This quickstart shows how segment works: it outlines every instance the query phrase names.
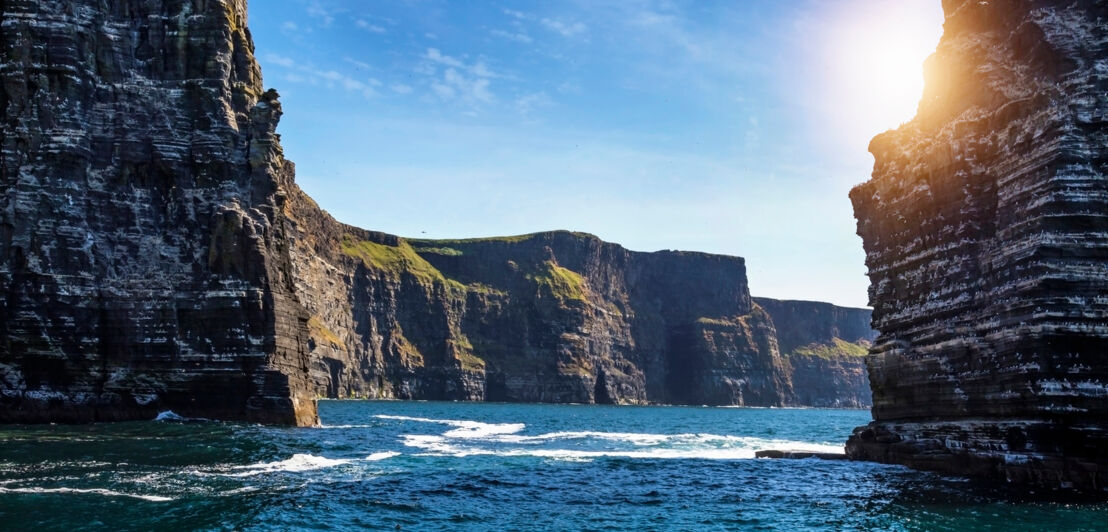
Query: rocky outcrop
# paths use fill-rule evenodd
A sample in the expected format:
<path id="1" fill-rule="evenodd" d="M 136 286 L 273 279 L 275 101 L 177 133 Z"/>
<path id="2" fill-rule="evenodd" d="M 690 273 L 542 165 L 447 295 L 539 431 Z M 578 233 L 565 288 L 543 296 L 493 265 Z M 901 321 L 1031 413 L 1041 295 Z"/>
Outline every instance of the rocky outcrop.
<path id="1" fill-rule="evenodd" d="M 287 211 L 294 228 L 293 250 L 298 292 L 312 313 L 313 377 L 322 396 L 633 404 L 662 403 L 777 406 L 785 405 L 860 406 L 869 404 L 861 357 L 844 354 L 844 346 L 852 346 L 853 355 L 874 335 L 867 325 L 868 312 L 822 304 L 760 300 L 782 312 L 775 318 L 750 299 L 742 258 L 684 252 L 636 253 L 589 235 L 562 231 L 509 237 L 465 240 L 410 240 L 338 224 L 302 193 L 297 193 Z M 790 358 L 779 354 L 776 321 L 790 330 Z M 797 391 L 792 382 L 797 374 L 805 387 Z M 811 320 L 811 328 L 793 321 Z"/>
<path id="2" fill-rule="evenodd" d="M 334 397 L 383 397 L 506 401 L 641 404 L 649 402 L 776 405 L 790 402 L 787 367 L 777 351 L 774 329 L 767 315 L 751 303 L 742 258 L 682 252 L 637 253 L 584 234 L 556 232 L 511 237 L 454 241 L 419 241 L 370 232 L 336 223 L 303 195 L 289 215 L 297 229 L 293 245 L 298 289 L 311 313 L 314 373 L 320 393 Z"/>
<path id="3" fill-rule="evenodd" d="M 0 421 L 82 421 L 150 418 L 169 408 L 180 414 L 266 422 L 310 424 L 317 418 L 308 378 L 308 318 L 293 289 L 281 190 L 292 181 L 274 131 L 281 110 L 274 93 L 264 93 L 247 29 L 245 0 L 10 0 L 2 3 L 0 132 Z"/>
<path id="4" fill-rule="evenodd" d="M 336 222 L 297 187 L 275 131 L 282 110 L 275 91 L 263 92 L 242 0 L 12 1 L 3 3 L 0 159 L 0 422 L 78 421 L 148 419 L 166 409 L 187 416 L 293 424 L 315 423 L 314 396 L 640 404 L 649 402 L 772 406 L 801 404 L 857 406 L 862 387 L 856 361 L 840 356 L 865 338 L 851 314 L 826 305 L 751 301 L 742 258 L 674 251 L 640 254 L 584 234 L 561 232 L 461 241 L 419 241 L 359 229 Z M 787 353 L 778 351 L 779 329 L 786 332 Z"/>
<path id="5" fill-rule="evenodd" d="M 775 326 L 778 347 L 790 367 L 791 379 L 795 404 L 819 407 L 863 408 L 871 406 L 871 392 L 864 358 L 877 334 L 870 326 L 871 310 L 840 307 L 826 303 L 806 301 L 781 301 L 764 298 L 753 298 L 769 314 Z"/>
<path id="6" fill-rule="evenodd" d="M 869 147 L 876 160 L 872 179 L 850 192 L 867 256 L 874 327 L 881 332 L 869 361 L 875 423 L 857 430 L 846 446 L 850 456 L 954 473 L 970 473 L 1035 485 L 1101 490 L 1108 486 L 1108 394 L 1108 250 L 1108 127 L 1108 6 L 1104 2 L 1048 0 L 973 1 L 946 0 L 944 34 L 935 55 L 927 61 L 927 87 L 915 120 L 875 138 Z"/>

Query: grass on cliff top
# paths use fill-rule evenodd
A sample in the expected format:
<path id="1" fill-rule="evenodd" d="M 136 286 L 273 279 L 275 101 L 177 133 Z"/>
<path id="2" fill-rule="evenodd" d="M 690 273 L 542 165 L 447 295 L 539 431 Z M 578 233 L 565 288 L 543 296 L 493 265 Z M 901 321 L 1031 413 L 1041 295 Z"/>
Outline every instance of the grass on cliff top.
<path id="1" fill-rule="evenodd" d="M 425 253 L 448 256 L 460 256 L 464 254 L 462 251 L 454 248 L 446 247 L 415 247 L 414 250 L 418 253 Z"/>
<path id="2" fill-rule="evenodd" d="M 449 249 L 449 245 L 459 245 L 479 243 L 496 242 L 516 243 L 526 241 L 542 235 L 561 233 L 566 233 L 581 238 L 595 238 L 595 236 L 588 233 L 567 231 L 546 231 L 519 235 L 504 236 L 484 237 L 461 239 L 411 239 L 410 241 L 421 246 L 428 246 L 428 250 L 438 247 L 443 246 Z"/>
<path id="3" fill-rule="evenodd" d="M 868 345 L 860 343 L 851 343 L 836 337 L 829 343 L 815 343 L 802 347 L 797 348 L 790 354 L 798 356 L 813 356 L 823 358 L 832 358 L 841 356 L 854 357 L 865 357 L 868 353 Z"/>
<path id="4" fill-rule="evenodd" d="M 585 285 L 583 277 L 578 273 L 558 265 L 552 261 L 545 261 L 541 267 L 534 273 L 527 275 L 528 279 L 548 288 L 555 297 L 564 301 L 572 300 L 585 301 Z"/>
<path id="5" fill-rule="evenodd" d="M 391 246 L 369 241 L 358 241 L 345 234 L 341 243 L 343 253 L 349 256 L 360 259 L 368 266 L 397 275 L 407 272 L 411 274 L 421 281 L 426 283 L 441 282 L 450 287 L 464 292 L 466 288 L 460 282 L 447 278 L 437 269 L 423 258 L 409 245 L 407 241 L 401 240 L 398 246 Z"/>

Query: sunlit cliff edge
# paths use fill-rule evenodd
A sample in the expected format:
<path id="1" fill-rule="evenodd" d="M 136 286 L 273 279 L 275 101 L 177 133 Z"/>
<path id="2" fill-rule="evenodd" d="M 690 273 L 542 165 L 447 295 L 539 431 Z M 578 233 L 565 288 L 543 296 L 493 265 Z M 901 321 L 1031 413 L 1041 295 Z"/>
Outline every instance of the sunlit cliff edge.
<path id="1" fill-rule="evenodd" d="M 856 430 L 846 447 L 852 457 L 958 474 L 969 474 L 1024 484 L 1098 491 L 1108 486 L 1108 357 L 1108 245 L 1108 127 L 1108 5 L 1101 1 L 946 1 L 944 34 L 936 52 L 926 63 L 926 88 L 915 120 L 873 139 L 870 149 L 876 159 L 872 179 L 850 192 L 869 267 L 874 326 L 880 333 L 868 361 L 874 397 L 874 423 Z"/>

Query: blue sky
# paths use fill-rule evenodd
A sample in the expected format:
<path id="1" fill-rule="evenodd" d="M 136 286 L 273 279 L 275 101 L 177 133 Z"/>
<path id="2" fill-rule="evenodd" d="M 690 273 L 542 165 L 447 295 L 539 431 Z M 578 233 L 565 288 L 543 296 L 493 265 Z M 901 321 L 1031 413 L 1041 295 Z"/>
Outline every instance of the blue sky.
<path id="1" fill-rule="evenodd" d="M 556 229 L 585 231 L 635 250 L 683 249 L 744 256 L 753 295 L 820 300 L 853 306 L 867 305 L 864 257 L 847 192 L 870 175 L 872 158 L 865 149 L 871 136 L 911 118 L 921 89 L 921 63 L 941 34 L 941 9 L 937 0 L 737 1 L 602 0 L 549 2 L 491 2 L 308 0 L 253 0 L 249 19 L 266 85 L 279 90 L 286 111 L 279 130 L 287 157 L 297 164 L 297 182 L 337 219 L 357 226 L 411 237 L 446 238 L 506 235 Z"/>

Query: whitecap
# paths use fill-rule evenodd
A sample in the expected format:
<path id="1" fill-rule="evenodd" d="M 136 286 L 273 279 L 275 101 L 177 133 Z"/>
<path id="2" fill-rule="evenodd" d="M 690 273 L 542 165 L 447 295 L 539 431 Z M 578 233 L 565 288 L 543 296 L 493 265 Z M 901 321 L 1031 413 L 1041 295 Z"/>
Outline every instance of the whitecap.
<path id="1" fill-rule="evenodd" d="M 97 488 L 88 489 L 72 488 L 53 488 L 31 487 L 12 488 L 0 487 L 0 493 L 20 493 L 43 494 L 57 494 L 61 493 L 72 494 L 93 494 L 114 497 L 122 497 L 135 498 L 152 502 L 164 502 L 173 501 L 173 498 L 154 495 L 132 494 Z"/>
<path id="2" fill-rule="evenodd" d="M 389 415 L 377 415 L 373 417 L 384 419 L 422 422 L 429 423 L 444 424 L 455 428 L 442 434 L 447 437 L 465 439 L 484 439 L 509 434 L 515 434 L 525 429 L 526 425 L 522 423 L 509 423 L 499 424 L 465 420 L 438 419 Z"/>
<path id="3" fill-rule="evenodd" d="M 398 452 L 388 451 L 386 452 L 379 452 L 373 453 L 366 457 L 365 460 L 370 461 L 378 461 L 383 460 L 397 456 L 402 454 Z"/>
<path id="4" fill-rule="evenodd" d="M 198 422 L 207 422 L 211 421 L 210 419 L 197 417 L 198 418 L 184 417 L 170 410 L 167 410 L 159 413 L 154 419 L 154 421 L 187 423 Z"/>
<path id="5" fill-rule="evenodd" d="M 158 413 L 154 420 L 157 421 L 174 421 L 176 422 L 187 421 L 188 418 L 181 416 L 170 410 L 169 410 Z"/>
<path id="6" fill-rule="evenodd" d="M 328 468 L 348 464 L 352 460 L 344 459 L 331 459 L 314 455 L 297 453 L 288 459 L 280 461 L 260 463 L 242 466 L 236 466 L 232 469 L 245 470 L 240 473 L 229 474 L 226 476 L 244 477 L 276 472 L 301 472 Z"/>

